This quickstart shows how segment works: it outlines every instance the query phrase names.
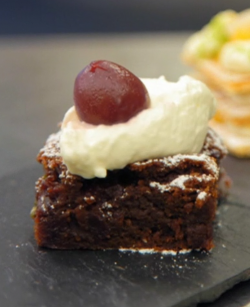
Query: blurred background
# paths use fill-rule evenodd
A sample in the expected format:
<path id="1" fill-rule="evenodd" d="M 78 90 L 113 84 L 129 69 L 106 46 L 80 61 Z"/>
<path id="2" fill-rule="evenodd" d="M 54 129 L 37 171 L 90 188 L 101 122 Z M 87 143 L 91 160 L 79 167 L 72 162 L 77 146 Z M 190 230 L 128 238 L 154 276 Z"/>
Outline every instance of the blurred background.
<path id="1" fill-rule="evenodd" d="M 212 0 L 208 1 L 202 0 L 0 0 L 0 35 L 6 35 L 47 34 L 91 33 L 95 32 L 100 33 L 133 32 L 194 30 L 199 28 L 209 21 L 210 18 L 219 11 L 231 8 L 237 11 L 243 10 L 250 6 L 249 0 Z"/>

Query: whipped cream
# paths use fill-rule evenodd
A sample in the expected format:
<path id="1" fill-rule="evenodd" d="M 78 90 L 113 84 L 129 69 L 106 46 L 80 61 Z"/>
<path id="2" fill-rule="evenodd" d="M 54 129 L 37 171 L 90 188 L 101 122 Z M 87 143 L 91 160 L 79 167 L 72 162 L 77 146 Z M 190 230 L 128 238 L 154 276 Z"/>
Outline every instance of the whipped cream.
<path id="1" fill-rule="evenodd" d="M 207 133 L 209 119 L 211 119 L 215 111 L 215 101 L 209 89 L 202 83 L 187 76 L 183 76 L 175 83 L 166 81 L 164 77 L 156 79 L 141 79 L 148 91 L 151 102 L 149 108 L 142 111 L 127 122 L 108 126 L 106 125 L 91 125 L 79 120 L 75 107 L 71 107 L 65 115 L 61 129 L 60 145 L 61 155 L 69 171 L 74 174 L 79 175 L 85 178 L 106 177 L 107 170 L 123 169 L 127 164 L 152 158 L 158 158 L 178 154 L 188 154 L 199 153 L 203 145 L 205 137 Z"/>

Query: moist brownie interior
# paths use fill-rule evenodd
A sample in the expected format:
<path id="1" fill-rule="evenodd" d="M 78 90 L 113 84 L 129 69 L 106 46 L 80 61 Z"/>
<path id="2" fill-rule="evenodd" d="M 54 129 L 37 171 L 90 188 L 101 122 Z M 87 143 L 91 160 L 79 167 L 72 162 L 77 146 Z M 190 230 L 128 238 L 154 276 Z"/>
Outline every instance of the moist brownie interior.
<path id="1" fill-rule="evenodd" d="M 36 182 L 36 204 L 32 212 L 35 222 L 35 236 L 39 246 L 60 249 L 151 249 L 157 251 L 174 251 L 200 249 L 209 251 L 213 246 L 213 225 L 218 199 L 218 185 L 220 174 L 219 163 L 226 154 L 226 150 L 219 138 L 213 131 L 209 129 L 202 149 L 199 154 L 181 154 L 173 156 L 146 160 L 127 165 L 124 169 L 109 171 L 106 178 L 86 179 L 69 173 L 61 158 L 59 144 L 60 132 L 51 136 L 41 150 L 37 158 L 38 162 L 43 165 L 45 174 Z"/>

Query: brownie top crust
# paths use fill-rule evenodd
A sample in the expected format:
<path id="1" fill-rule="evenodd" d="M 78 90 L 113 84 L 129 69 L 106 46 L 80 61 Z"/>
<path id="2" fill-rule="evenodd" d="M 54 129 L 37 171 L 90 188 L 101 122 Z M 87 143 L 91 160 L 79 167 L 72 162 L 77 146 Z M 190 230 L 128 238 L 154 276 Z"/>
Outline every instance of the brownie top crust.
<path id="1" fill-rule="evenodd" d="M 44 168 L 49 180 L 58 180 L 63 184 L 68 186 L 81 184 L 93 186 L 93 196 L 96 186 L 106 185 L 106 179 L 110 186 L 115 183 L 124 186 L 136 184 L 137 185 L 141 183 L 151 189 L 156 189 L 163 192 L 165 191 L 182 190 L 188 189 L 190 192 L 195 190 L 200 185 L 206 186 L 219 180 L 220 176 L 220 161 L 228 152 L 222 143 L 219 137 L 213 130 L 209 128 L 203 147 L 200 153 L 196 154 L 180 154 L 166 157 L 144 160 L 129 164 L 123 169 L 108 171 L 106 178 L 101 178 L 86 179 L 69 172 L 60 155 L 60 147 L 59 142 L 60 136 L 60 132 L 51 135 L 48 139 L 45 145 L 40 151 L 37 158 L 38 162 L 42 164 Z M 120 196 L 126 197 L 127 192 L 125 187 Z M 201 193 L 200 197 L 205 197 Z M 58 179 L 54 179 L 55 175 Z M 38 180 L 37 186 L 40 184 Z"/>
<path id="2" fill-rule="evenodd" d="M 145 160 L 129 164 L 127 168 L 138 171 L 143 172 L 143 170 L 152 166 L 159 168 L 160 165 L 164 166 L 164 168 L 173 169 L 177 166 L 185 165 L 188 161 L 192 161 L 198 165 L 204 165 L 208 172 L 212 174 L 218 174 L 218 168 L 217 164 L 219 164 L 220 160 L 228 153 L 220 138 L 211 128 L 209 128 L 201 151 L 197 154 L 180 154 L 172 156 L 165 157 Z M 60 154 L 60 147 L 59 143 L 60 137 L 60 131 L 54 134 L 51 134 L 47 140 L 45 145 L 40 151 L 37 158 L 38 162 L 49 167 L 50 162 L 63 164 L 62 158 Z M 61 176 L 69 176 L 73 175 L 66 171 Z"/>

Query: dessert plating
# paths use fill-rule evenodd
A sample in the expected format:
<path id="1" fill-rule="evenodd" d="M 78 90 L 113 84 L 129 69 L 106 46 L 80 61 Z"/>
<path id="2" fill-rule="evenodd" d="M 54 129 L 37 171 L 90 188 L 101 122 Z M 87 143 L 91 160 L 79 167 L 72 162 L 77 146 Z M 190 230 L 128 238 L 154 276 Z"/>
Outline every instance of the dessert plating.
<path id="1" fill-rule="evenodd" d="M 218 14 L 200 31 L 191 36 L 186 43 L 183 50 L 183 60 L 196 69 L 194 76 L 198 79 L 206 83 L 212 90 L 218 102 L 217 112 L 210 124 L 221 136 L 230 153 L 239 157 L 250 157 L 250 9 L 238 13 L 231 11 L 225 11 Z"/>
<path id="2" fill-rule="evenodd" d="M 158 80 L 141 80 L 147 91 L 145 97 L 149 97 L 149 104 L 124 122 L 107 125 L 82 122 L 81 117 L 76 112 L 73 118 L 78 120 L 76 125 L 71 116 L 66 115 L 61 130 L 49 138 L 37 157 L 38 162 L 43 165 L 45 173 L 36 183 L 36 204 L 33 214 L 35 225 L 35 236 L 39 246 L 61 249 L 128 249 L 137 250 L 172 251 L 176 252 L 195 249 L 210 250 L 213 246 L 213 226 L 218 198 L 218 185 L 220 173 L 220 161 L 226 155 L 226 151 L 218 136 L 208 126 L 208 122 L 212 115 L 215 107 L 213 98 L 205 85 L 186 76 L 181 83 L 174 84 L 166 81 Z M 166 105 L 166 110 L 176 110 L 170 118 L 170 125 L 158 125 L 153 115 L 152 122 L 156 125 L 159 136 L 153 133 L 153 138 L 159 137 L 156 143 L 151 143 L 150 128 L 144 138 L 148 138 L 142 143 L 150 146 L 141 146 L 140 151 L 133 152 L 135 145 L 126 137 L 121 149 L 117 151 L 118 158 L 111 154 L 115 141 L 110 131 L 111 146 L 107 145 L 108 150 L 105 149 L 105 142 L 97 146 L 93 154 L 98 157 L 87 172 L 83 169 L 80 173 L 67 165 L 67 159 L 63 153 L 62 146 L 68 146 L 63 135 L 70 130 L 70 135 L 77 135 L 77 139 L 87 139 L 86 132 L 93 136 L 95 129 L 103 130 L 112 128 L 116 131 L 137 121 L 143 114 L 152 111 L 154 105 Z M 92 154 L 90 147 L 99 143 L 94 139 L 85 142 L 76 158 L 77 169 L 88 168 Z M 110 156 L 119 162 L 115 167 L 107 163 Z M 151 150 L 152 144 L 158 144 L 163 152 Z M 174 138 L 178 140 L 172 145 L 173 139 L 168 135 L 178 131 Z M 190 147 L 181 144 L 190 136 Z M 98 151 L 104 151 L 106 158 L 100 159 Z M 78 143 L 68 148 L 74 151 Z M 132 124 L 133 135 L 137 133 L 134 128 Z M 143 137 L 138 134 L 138 142 Z M 108 68 L 106 74 L 111 75 Z M 170 152 L 174 146 L 176 151 Z M 169 109 L 168 105 L 176 106 Z M 178 87 L 183 82 L 185 86 Z M 150 115 L 146 118 L 150 122 Z M 177 120 L 184 118 L 183 122 Z M 178 111 L 182 116 L 178 117 Z M 183 132 L 185 136 L 179 135 Z"/>

